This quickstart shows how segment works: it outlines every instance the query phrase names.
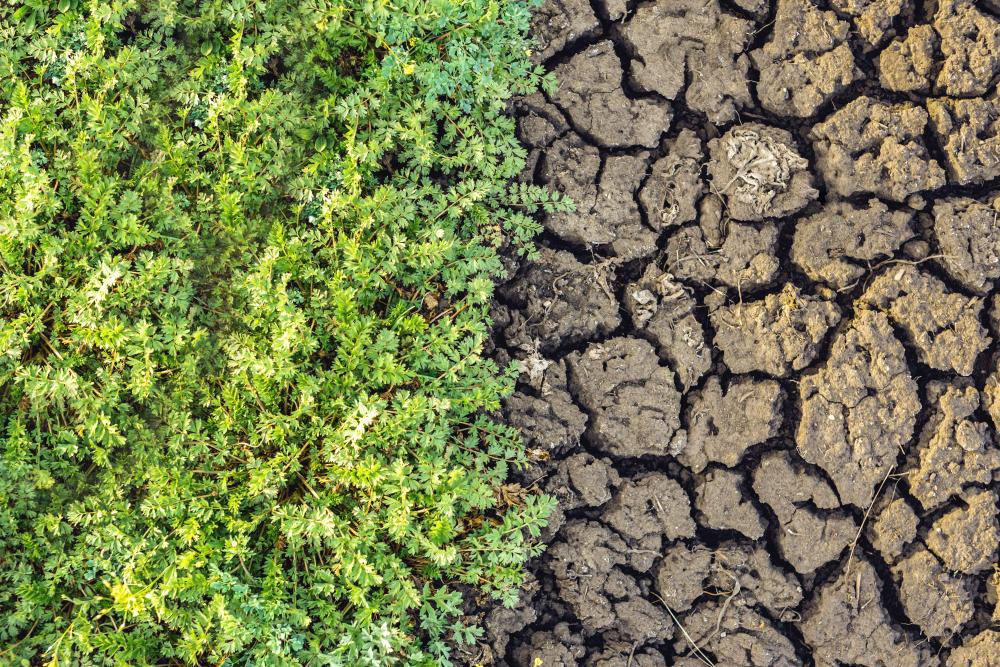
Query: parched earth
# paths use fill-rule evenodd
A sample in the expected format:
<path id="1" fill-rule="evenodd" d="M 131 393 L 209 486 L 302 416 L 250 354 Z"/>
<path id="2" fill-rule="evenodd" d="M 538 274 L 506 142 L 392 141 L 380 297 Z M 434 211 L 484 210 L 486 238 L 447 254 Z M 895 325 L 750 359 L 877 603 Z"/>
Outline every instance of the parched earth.
<path id="1" fill-rule="evenodd" d="M 459 657 L 468 664 L 559 667 L 772 666 L 997 667 L 1000 663 L 998 480 L 1000 476 L 1000 347 L 1000 2 L 872 0 L 547 0 L 535 17 L 539 61 L 555 69 L 561 88 L 518 101 L 519 137 L 531 152 L 525 179 L 544 184 L 575 199 L 577 211 L 546 216 L 539 260 L 524 265 L 500 291 L 495 314 L 497 359 L 520 359 L 524 372 L 503 416 L 522 429 L 535 462 L 515 483 L 556 496 L 560 505 L 519 606 L 477 612 L 487 634 Z"/>

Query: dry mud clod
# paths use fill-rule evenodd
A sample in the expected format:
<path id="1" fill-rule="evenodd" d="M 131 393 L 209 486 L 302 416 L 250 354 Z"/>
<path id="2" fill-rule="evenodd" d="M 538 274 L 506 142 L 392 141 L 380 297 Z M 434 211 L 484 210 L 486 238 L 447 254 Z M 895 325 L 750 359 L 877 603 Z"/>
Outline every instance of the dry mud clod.
<path id="1" fill-rule="evenodd" d="M 668 100 L 684 101 L 689 108 L 706 114 L 710 121 L 721 124 L 736 119 L 738 109 L 749 104 L 751 100 L 748 85 L 749 61 L 744 51 L 751 37 L 752 23 L 722 11 L 717 0 L 658 0 L 641 6 L 620 31 L 628 50 L 635 55 L 631 65 L 632 79 L 639 90 L 656 93 Z"/>
<path id="2" fill-rule="evenodd" d="M 838 323 L 841 317 L 837 305 L 822 299 L 801 294 L 793 284 L 786 284 L 781 292 L 769 295 L 758 301 L 736 303 L 721 307 L 711 313 L 711 319 L 716 331 L 716 343 L 722 352 L 723 359 L 731 372 L 742 373 L 758 371 L 779 377 L 787 376 L 810 365 L 819 352 L 818 347 L 829 329 Z"/>
<path id="3" fill-rule="evenodd" d="M 867 97 L 859 97 L 834 113 L 826 120 L 814 126 L 810 134 L 817 157 L 816 167 L 829 188 L 839 196 L 846 197 L 857 194 L 873 194 L 894 201 L 902 202 L 912 194 L 945 186 L 945 171 L 929 154 L 923 138 L 929 115 L 923 108 L 909 103 L 889 104 Z"/>
<path id="4" fill-rule="evenodd" d="M 575 129 L 592 137 L 600 146 L 608 148 L 634 146 L 655 147 L 669 127 L 672 116 L 670 103 L 653 98 L 634 99 L 626 95 L 621 87 L 622 73 L 621 63 L 611 41 L 603 41 L 579 53 L 555 69 L 556 74 L 562 84 L 551 100 L 567 113 Z"/>
<path id="5" fill-rule="evenodd" d="M 757 91 L 764 109 L 781 116 L 809 117 L 816 113 L 820 107 L 842 91 L 861 75 L 847 40 L 850 27 L 849 22 L 839 19 L 833 11 L 822 11 L 810 0 L 778 0 L 772 39 L 761 48 L 750 54 L 760 74 Z"/>

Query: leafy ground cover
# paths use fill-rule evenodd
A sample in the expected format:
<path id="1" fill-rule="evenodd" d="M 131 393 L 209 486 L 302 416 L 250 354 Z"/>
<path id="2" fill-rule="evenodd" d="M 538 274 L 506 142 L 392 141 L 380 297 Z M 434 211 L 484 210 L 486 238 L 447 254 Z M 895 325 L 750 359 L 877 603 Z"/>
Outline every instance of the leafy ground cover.
<path id="1" fill-rule="evenodd" d="M 64 665 L 298 665 L 448 664 L 449 642 L 477 634 L 457 622 L 459 583 L 472 584 L 511 602 L 552 501 L 530 496 L 512 506 L 495 491 L 524 456 L 515 433 L 487 417 L 513 385 L 514 373 L 481 357 L 494 278 L 502 271 L 497 249 L 508 243 L 529 253 L 533 210 L 568 206 L 539 188 L 510 184 L 526 157 L 504 110 L 505 99 L 552 83 L 528 62 L 528 5 L 518 0 L 270 1 L 4 0 L 0 10 L 0 663 Z"/>

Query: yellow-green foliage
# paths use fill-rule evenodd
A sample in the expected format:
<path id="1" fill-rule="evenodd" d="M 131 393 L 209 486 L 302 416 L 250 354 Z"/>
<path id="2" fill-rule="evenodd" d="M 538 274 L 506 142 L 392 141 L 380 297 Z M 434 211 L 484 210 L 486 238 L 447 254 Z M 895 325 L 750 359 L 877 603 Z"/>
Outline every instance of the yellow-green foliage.
<path id="1" fill-rule="evenodd" d="M 448 641 L 471 639 L 477 630 L 456 624 L 458 581 L 473 584 L 511 601 L 551 501 L 539 497 L 513 508 L 496 507 L 495 489 L 524 457 L 514 433 L 487 418 L 514 379 L 479 354 L 489 330 L 487 311 L 502 242 L 524 249 L 535 229 L 532 210 L 567 206 L 536 188 L 510 185 L 525 157 L 503 108 L 508 97 L 552 83 L 526 61 L 528 8 L 521 0 L 149 0 L 0 0 L 0 659 L 0 665 L 300 665 L 448 664 Z"/>

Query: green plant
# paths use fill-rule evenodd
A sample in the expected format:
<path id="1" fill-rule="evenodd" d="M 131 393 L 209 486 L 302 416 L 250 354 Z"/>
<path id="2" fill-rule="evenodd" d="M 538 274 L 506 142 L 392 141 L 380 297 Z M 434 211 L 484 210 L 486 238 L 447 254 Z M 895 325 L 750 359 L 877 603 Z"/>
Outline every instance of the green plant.
<path id="1" fill-rule="evenodd" d="M 367 0 L 358 2 L 217 0 L 0 0 L 0 415 L 0 664 L 99 665 L 191 664 L 300 665 L 448 664 L 449 641 L 472 639 L 477 631 L 459 624 L 457 582 L 471 583 L 511 603 L 552 501 L 537 495 L 509 508 L 498 500 L 497 488 L 524 456 L 514 431 L 489 419 L 516 376 L 482 357 L 493 281 L 502 271 L 497 249 L 506 242 L 528 253 L 535 209 L 567 209 L 568 203 L 536 187 L 511 184 L 524 162 L 504 100 L 553 82 L 527 61 L 528 6 L 519 0 Z"/>

